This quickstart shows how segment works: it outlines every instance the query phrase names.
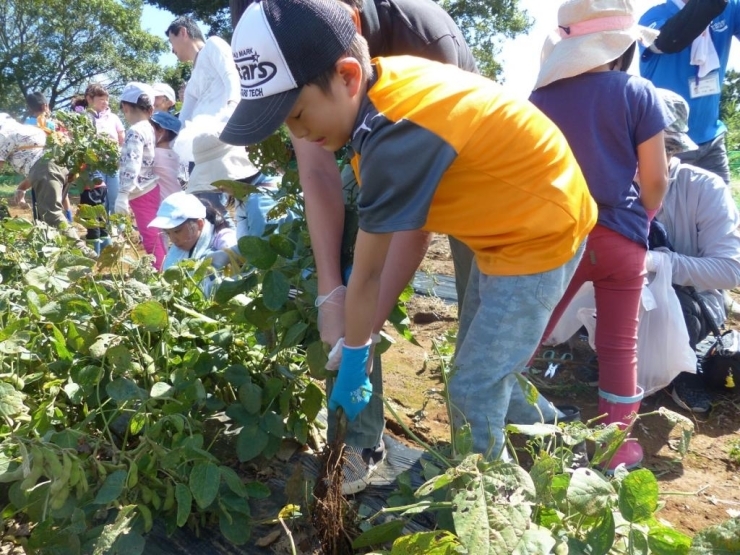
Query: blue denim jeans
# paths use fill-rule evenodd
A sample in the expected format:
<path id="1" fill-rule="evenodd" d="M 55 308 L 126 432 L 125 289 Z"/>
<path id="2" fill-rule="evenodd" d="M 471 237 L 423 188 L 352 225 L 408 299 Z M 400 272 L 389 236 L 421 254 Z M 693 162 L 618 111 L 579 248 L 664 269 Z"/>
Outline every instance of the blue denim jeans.
<path id="1" fill-rule="evenodd" d="M 503 429 L 507 418 L 518 423 L 534 414 L 539 415 L 534 407 L 527 407 L 515 376 L 523 370 L 536 350 L 552 312 L 562 296 L 582 256 L 583 244 L 573 258 L 562 266 L 546 272 L 528 275 L 500 276 L 482 274 L 474 261 L 460 318 L 455 371 L 448 385 L 453 415 L 453 426 L 459 427 L 468 422 L 472 429 L 474 451 L 495 458 L 501 457 L 504 447 Z M 555 418 L 555 409 L 542 398 L 538 403 L 546 421 Z"/>
<path id="2" fill-rule="evenodd" d="M 117 173 L 106 175 L 102 175 L 107 188 L 107 195 L 105 204 L 107 213 L 111 215 L 114 211 L 115 203 L 119 192 L 120 186 L 119 174 Z"/>

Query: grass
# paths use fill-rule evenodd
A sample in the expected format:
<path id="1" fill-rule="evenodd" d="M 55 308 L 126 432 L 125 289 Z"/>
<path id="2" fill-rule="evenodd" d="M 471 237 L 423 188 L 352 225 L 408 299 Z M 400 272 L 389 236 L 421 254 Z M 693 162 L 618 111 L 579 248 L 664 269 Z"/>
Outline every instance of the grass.
<path id="1" fill-rule="evenodd" d="M 0 198 L 10 198 L 14 195 L 17 185 L 21 180 L 20 176 L 14 174 L 10 174 L 4 173 L 0 175 Z"/>

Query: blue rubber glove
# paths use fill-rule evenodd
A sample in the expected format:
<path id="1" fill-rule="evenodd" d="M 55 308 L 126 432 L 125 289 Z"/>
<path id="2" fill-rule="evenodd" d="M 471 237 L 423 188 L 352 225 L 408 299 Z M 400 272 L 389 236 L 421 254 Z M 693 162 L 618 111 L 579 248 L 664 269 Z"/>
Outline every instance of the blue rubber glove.
<path id="1" fill-rule="evenodd" d="M 343 346 L 341 362 L 329 402 L 329 410 L 336 410 L 341 405 L 349 421 L 354 420 L 357 416 L 369 403 L 372 393 L 372 385 L 366 372 L 367 364 L 371 347 L 371 342 L 366 345 L 359 347 L 353 347 Z"/>

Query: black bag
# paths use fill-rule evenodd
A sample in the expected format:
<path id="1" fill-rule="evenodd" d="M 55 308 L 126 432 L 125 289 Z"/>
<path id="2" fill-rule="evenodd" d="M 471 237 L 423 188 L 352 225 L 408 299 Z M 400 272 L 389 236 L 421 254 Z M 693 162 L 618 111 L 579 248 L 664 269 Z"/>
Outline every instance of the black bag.
<path id="1" fill-rule="evenodd" d="M 736 330 L 729 330 L 723 333 L 718 328 L 707 308 L 705 302 L 697 292 L 692 288 L 692 296 L 699 306 L 706 321 L 715 338 L 714 342 L 701 359 L 701 375 L 709 388 L 730 392 L 740 391 L 740 333 Z"/>

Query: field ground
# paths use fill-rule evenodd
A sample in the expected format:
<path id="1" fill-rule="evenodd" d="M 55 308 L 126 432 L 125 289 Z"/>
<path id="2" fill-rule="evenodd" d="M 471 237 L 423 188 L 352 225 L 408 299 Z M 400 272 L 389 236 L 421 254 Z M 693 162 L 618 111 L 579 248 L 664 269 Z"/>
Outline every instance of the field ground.
<path id="1" fill-rule="evenodd" d="M 659 417 L 652 416 L 637 425 L 636 435 L 645 451 L 644 466 L 655 472 L 666 505 L 657 516 L 689 535 L 740 514 L 740 395 L 733 397 L 718 397 L 712 411 L 707 415 L 692 415 L 678 408 L 667 393 L 660 392 L 644 400 L 641 412 L 649 412 L 661 406 L 683 413 L 694 421 L 696 430 L 688 455 L 682 459 L 675 448 L 676 438 L 669 435 L 670 425 Z M 421 346 L 416 346 L 400 338 L 384 356 L 384 387 L 386 397 L 407 426 L 422 439 L 432 444 L 449 440 L 449 428 L 446 409 L 441 397 L 442 386 L 439 361 L 434 346 L 447 355 L 452 347 L 446 335 L 456 329 L 457 307 L 434 297 L 414 296 L 408 306 L 413 334 Z M 557 404 L 577 404 L 581 409 L 584 420 L 597 416 L 597 390 L 578 381 L 573 373 L 588 357 L 587 349 L 578 346 L 573 354 L 575 360 L 563 364 L 553 379 L 546 379 L 536 373 L 533 378 L 540 391 Z M 429 274 L 453 275 L 446 237 L 436 236 L 420 270 Z M 387 414 L 387 431 L 405 442 L 409 442 L 400 425 Z M 12 196 L 13 186 L 0 181 L 0 197 Z M 733 313 L 729 324 L 736 328 L 740 327 L 740 311 Z M 10 212 L 30 219 L 30 210 L 23 211 L 13 207 Z M 733 298 L 740 304 L 740 290 L 732 292 Z M 542 371 L 546 365 L 541 362 L 534 366 Z"/>

